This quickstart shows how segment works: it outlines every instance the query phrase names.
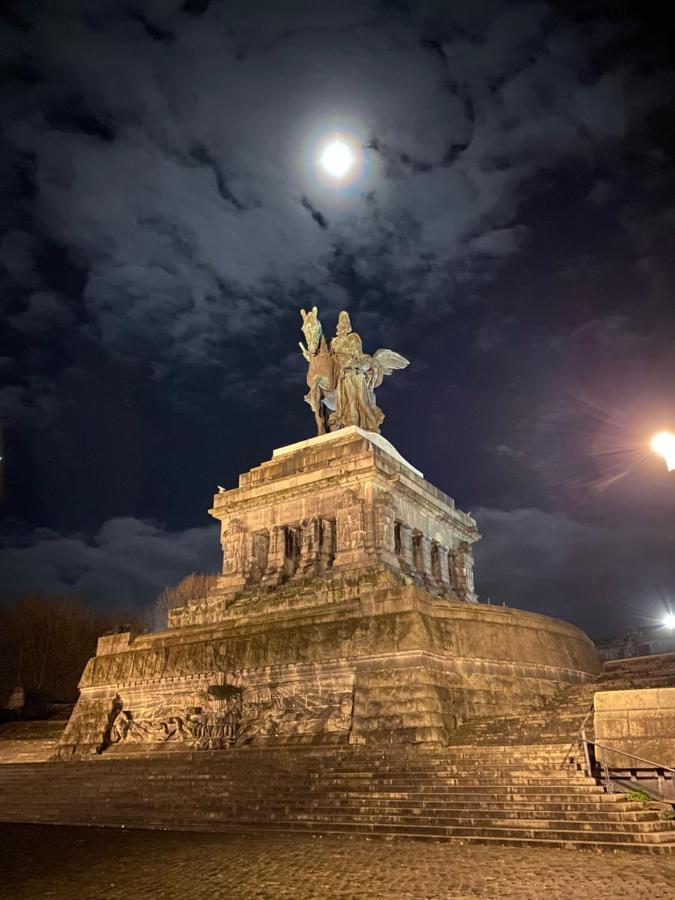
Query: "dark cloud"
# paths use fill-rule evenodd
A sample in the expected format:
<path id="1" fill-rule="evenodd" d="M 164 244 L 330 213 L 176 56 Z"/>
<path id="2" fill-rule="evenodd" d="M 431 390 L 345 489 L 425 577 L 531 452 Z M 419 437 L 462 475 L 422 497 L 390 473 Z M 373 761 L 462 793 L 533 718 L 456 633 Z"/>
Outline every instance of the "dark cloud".
<path id="1" fill-rule="evenodd" d="M 580 528 L 596 548 L 605 591 L 613 590 L 603 531 L 628 506 L 645 526 L 633 539 L 648 553 L 653 528 L 669 522 L 670 506 L 658 496 L 658 471 L 644 469 L 644 437 L 654 427 L 675 427 L 672 396 L 675 268 L 671 243 L 675 202 L 672 62 L 664 30 L 632 4 L 479 0 L 474 2 L 350 0 L 344 3 L 173 1 L 15 4 L 0 25 L 6 67 L 1 91 L 0 230 L 0 419 L 7 432 L 5 499 L 9 516 L 65 535 L 81 528 L 94 535 L 111 518 L 165 521 L 171 537 L 203 522 L 201 497 L 312 429 L 297 341 L 298 308 L 318 303 L 327 331 L 340 308 L 348 307 L 368 349 L 390 345 L 412 359 L 410 370 L 381 389 L 388 438 L 464 507 L 482 507 L 516 534 L 526 531 L 513 509 L 541 516 L 545 533 L 571 543 Z M 317 177 L 316 142 L 336 129 L 351 132 L 363 149 L 363 172 L 352 186 L 338 191 Z M 67 539 L 34 537 L 36 551 L 62 542 L 64 554 L 77 554 Z M 105 552 L 97 542 L 75 539 L 81 556 Z M 561 593 L 550 589 L 548 609 L 567 609 Z M 561 570 L 538 554 L 542 576 Z M 487 572 L 508 571 L 483 554 Z M 19 558 L 33 571 L 29 546 Z"/>
<path id="2" fill-rule="evenodd" d="M 665 613 L 672 608 L 672 545 L 669 535 L 656 523 L 646 528 L 630 519 L 610 525 L 590 524 L 574 520 L 563 513 L 550 513 L 531 508 L 510 510 L 479 509 L 475 512 L 483 538 L 475 548 L 478 588 L 483 599 L 547 614 L 554 610 L 557 616 L 580 624 L 595 637 L 615 635 L 627 626 L 661 623 Z"/>
<path id="3" fill-rule="evenodd" d="M 124 607 L 145 605 L 152 601 L 165 586 L 174 584 L 191 572 L 217 571 L 219 567 L 218 525 L 214 525 L 175 532 L 170 532 L 152 523 L 127 517 L 107 520 L 91 539 L 78 535 L 63 535 L 48 529 L 38 529 L 23 536 L 25 545 L 0 549 L 0 579 L 4 596 L 19 595 L 23 592 L 35 590 L 51 593 L 72 593 L 79 594 L 101 604 Z"/>
<path id="4" fill-rule="evenodd" d="M 16 64 L 29 61 L 40 77 L 15 85 L 6 134 L 16 160 L 33 159 L 31 216 L 85 266 L 86 330 L 115 354 L 147 356 L 159 376 L 180 380 L 180 367 L 206 360 L 220 369 L 232 340 L 253 341 L 293 307 L 302 282 L 332 308 L 332 285 L 341 278 L 335 251 L 359 260 L 366 289 L 349 299 L 365 314 L 409 320 L 431 306 L 449 308 L 465 292 L 493 278 L 502 259 L 516 253 L 527 238 L 527 228 L 515 220 L 534 179 L 570 157 L 590 167 L 608 143 L 622 138 L 659 100 L 655 86 L 631 79 L 626 66 L 594 72 L 593 53 L 608 40 L 607 27 L 579 29 L 545 4 L 488 2 L 469 12 L 433 3 L 414 4 L 405 16 L 364 1 L 341 4 L 339 10 L 311 3 L 201 5 L 196 17 L 172 1 L 124 7 L 107 2 L 86 13 L 76 0 L 53 11 L 43 7 L 27 32 L 7 29 Z M 334 123 L 354 127 L 372 149 L 365 150 L 371 174 L 344 203 L 314 180 L 311 142 Z M 284 285 L 283 309 L 269 306 L 269 283 Z"/>

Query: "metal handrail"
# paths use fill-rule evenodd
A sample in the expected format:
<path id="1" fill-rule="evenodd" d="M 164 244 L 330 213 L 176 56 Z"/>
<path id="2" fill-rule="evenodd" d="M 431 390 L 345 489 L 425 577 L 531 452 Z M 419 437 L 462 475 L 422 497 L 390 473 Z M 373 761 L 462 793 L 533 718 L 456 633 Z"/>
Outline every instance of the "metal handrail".
<path id="1" fill-rule="evenodd" d="M 669 772 L 675 777 L 675 770 L 671 767 L 651 761 L 627 752 L 588 740 L 585 733 L 585 720 L 580 730 L 580 743 L 583 747 L 586 766 L 586 772 L 589 777 L 594 777 L 594 768 L 589 750 L 589 746 L 593 748 L 593 760 L 596 766 L 600 766 L 603 784 L 607 793 L 611 794 L 615 793 L 615 787 L 609 767 L 604 759 L 598 761 L 595 751 L 595 747 L 610 752 L 615 752 L 630 759 L 634 759 L 647 764 L 648 768 L 653 769 L 657 771 L 658 792 L 662 801 L 664 800 L 662 778 L 662 773 Z M 622 788 L 621 779 L 614 777 L 619 785 Z M 640 767 L 633 766 L 628 768 L 635 769 Z"/>
<path id="2" fill-rule="evenodd" d="M 585 727 L 588 720 L 594 710 L 594 700 L 592 700 L 588 710 L 577 733 L 577 736 L 570 743 L 566 750 L 561 764 L 561 768 L 568 766 L 570 761 L 570 753 L 575 747 L 579 747 L 585 738 Z M 586 759 L 587 764 L 590 764 L 590 760 Z"/>
<path id="3" fill-rule="evenodd" d="M 570 746 L 571 750 L 575 744 L 583 749 L 585 766 L 584 770 L 589 777 L 597 777 L 597 767 L 600 767 L 602 780 L 607 793 L 614 793 L 615 788 L 609 768 L 605 760 L 598 760 L 595 753 L 595 748 L 609 752 L 613 752 L 643 764 L 650 769 L 656 770 L 660 796 L 663 800 L 663 789 L 662 780 L 666 773 L 670 773 L 675 781 L 675 768 L 643 758 L 632 753 L 589 740 L 586 736 L 586 725 L 594 710 L 594 696 L 589 708 L 582 722 L 577 735 L 577 739 Z M 626 766 L 627 769 L 643 768 L 639 766 Z M 566 753 L 566 763 L 569 763 L 569 754 Z M 620 783 L 620 778 L 615 780 Z"/>
<path id="4" fill-rule="evenodd" d="M 646 763 L 649 768 L 657 769 L 671 772 L 675 775 L 675 768 L 640 757 L 633 753 L 629 753 L 625 751 L 614 748 L 592 741 L 586 741 L 595 747 L 622 755 Z M 633 766 L 628 768 L 638 768 Z"/>

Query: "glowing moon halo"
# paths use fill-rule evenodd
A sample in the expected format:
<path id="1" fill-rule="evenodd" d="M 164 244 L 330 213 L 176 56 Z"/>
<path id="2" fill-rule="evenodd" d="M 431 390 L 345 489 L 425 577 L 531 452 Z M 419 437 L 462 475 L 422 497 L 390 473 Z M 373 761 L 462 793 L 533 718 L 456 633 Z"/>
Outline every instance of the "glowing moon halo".
<path id="1" fill-rule="evenodd" d="M 328 143 L 324 148 L 319 158 L 319 163 L 326 172 L 333 177 L 339 179 L 343 178 L 353 167 L 355 160 L 355 156 L 352 150 L 347 143 L 339 139 L 335 139 Z"/>
<path id="2" fill-rule="evenodd" d="M 651 448 L 657 454 L 663 457 L 666 462 L 667 467 L 669 471 L 675 470 L 675 435 L 669 432 L 660 432 L 651 440 Z"/>

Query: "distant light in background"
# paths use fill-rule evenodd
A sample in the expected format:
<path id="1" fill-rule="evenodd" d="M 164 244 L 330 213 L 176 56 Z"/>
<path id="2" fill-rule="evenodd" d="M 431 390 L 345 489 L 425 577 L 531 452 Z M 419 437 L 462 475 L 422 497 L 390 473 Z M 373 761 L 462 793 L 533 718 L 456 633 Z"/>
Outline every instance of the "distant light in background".
<path id="1" fill-rule="evenodd" d="M 667 629 L 675 630 L 675 614 L 671 613 L 667 613 L 664 618 L 662 623 Z"/>
<path id="2" fill-rule="evenodd" d="M 324 148 L 319 158 L 319 163 L 328 174 L 338 179 L 342 179 L 353 168 L 355 161 L 355 155 L 348 143 L 340 139 L 331 140 Z"/>
<path id="3" fill-rule="evenodd" d="M 651 440 L 651 448 L 657 454 L 663 457 L 666 462 L 667 467 L 669 472 L 675 470 L 675 435 L 669 432 L 660 432 Z"/>

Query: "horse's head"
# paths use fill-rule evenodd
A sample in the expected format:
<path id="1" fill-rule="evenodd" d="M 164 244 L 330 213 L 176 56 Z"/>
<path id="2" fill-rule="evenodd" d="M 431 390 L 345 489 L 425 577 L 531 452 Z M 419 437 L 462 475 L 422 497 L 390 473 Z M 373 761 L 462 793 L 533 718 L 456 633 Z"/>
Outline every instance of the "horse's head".
<path id="1" fill-rule="evenodd" d="M 300 312 L 303 320 L 302 331 L 306 341 L 308 352 L 313 356 L 317 354 L 322 336 L 322 327 L 318 317 L 318 310 L 317 306 L 313 306 L 309 313 L 302 308 Z"/>

